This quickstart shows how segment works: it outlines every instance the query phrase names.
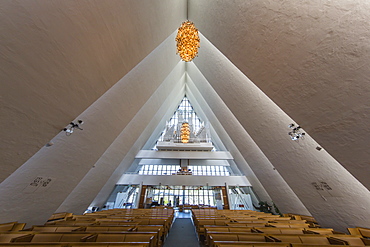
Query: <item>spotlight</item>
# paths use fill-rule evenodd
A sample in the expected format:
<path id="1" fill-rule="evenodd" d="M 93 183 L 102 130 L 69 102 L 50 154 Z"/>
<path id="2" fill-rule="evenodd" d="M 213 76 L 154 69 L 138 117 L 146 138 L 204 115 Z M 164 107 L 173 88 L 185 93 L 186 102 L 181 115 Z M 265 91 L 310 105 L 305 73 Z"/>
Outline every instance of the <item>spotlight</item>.
<path id="1" fill-rule="evenodd" d="M 79 126 L 82 125 L 84 122 L 82 120 L 78 120 L 77 123 L 71 122 L 70 122 L 69 126 L 68 126 L 62 130 L 65 131 L 67 136 L 70 136 L 74 131 L 74 129 L 84 130 Z"/>
<path id="2" fill-rule="evenodd" d="M 290 132 L 288 132 L 288 134 L 291 138 L 293 140 L 304 139 L 305 133 L 304 134 L 301 130 L 301 127 L 298 125 L 296 128 L 294 123 L 291 124 L 287 126 L 293 130 Z"/>

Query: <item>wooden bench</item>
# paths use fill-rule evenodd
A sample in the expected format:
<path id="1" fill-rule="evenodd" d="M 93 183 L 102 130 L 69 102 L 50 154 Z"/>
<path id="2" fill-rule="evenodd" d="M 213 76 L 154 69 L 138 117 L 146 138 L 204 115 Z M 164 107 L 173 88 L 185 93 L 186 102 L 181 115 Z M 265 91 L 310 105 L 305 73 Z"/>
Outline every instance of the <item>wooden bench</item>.
<path id="1" fill-rule="evenodd" d="M 33 231 L 38 232 L 53 232 L 57 233 L 57 232 L 61 233 L 74 232 L 86 232 L 90 234 L 99 233 L 121 233 L 121 234 L 134 232 L 138 233 L 143 232 L 147 232 L 156 233 L 155 242 L 160 246 L 163 242 L 166 236 L 164 231 L 164 227 L 161 225 L 151 225 L 117 226 L 102 226 L 96 225 L 98 226 L 87 226 L 79 227 L 61 226 L 57 227 L 51 226 L 32 226 Z"/>
<path id="2" fill-rule="evenodd" d="M 344 245 L 329 244 L 331 245 L 319 245 L 303 244 L 291 244 L 291 247 L 341 247 Z M 348 246 L 355 247 L 360 247 L 362 246 L 350 245 Z"/>
<path id="3" fill-rule="evenodd" d="M 302 235 L 304 234 L 298 235 L 289 235 L 282 234 L 278 235 L 268 235 L 276 242 L 296 243 L 311 244 L 323 245 L 327 245 L 331 244 L 328 239 L 325 235 Z"/>
<path id="4" fill-rule="evenodd" d="M 99 224 L 99 222 L 93 221 L 86 221 L 80 220 L 78 221 L 62 221 L 46 222 L 45 225 L 48 226 L 80 226 L 95 225 Z"/>
<path id="5" fill-rule="evenodd" d="M 5 233 L 0 233 L 0 243 L 8 243 L 15 242 L 16 239 L 21 237 L 25 237 L 29 235 L 27 233 L 15 232 L 3 232 Z"/>
<path id="6" fill-rule="evenodd" d="M 364 239 L 360 236 L 348 235 L 335 235 L 319 235 L 315 234 L 297 235 L 285 235 L 279 234 L 281 235 L 269 235 L 269 237 L 274 239 L 277 242 L 287 242 L 293 244 L 300 243 L 304 244 L 327 245 L 348 245 L 363 246 L 370 245 L 370 240 Z"/>
<path id="7" fill-rule="evenodd" d="M 363 238 L 362 236 L 350 235 L 336 235 L 334 238 L 333 236 L 328 238 L 330 243 L 333 244 L 351 245 L 360 246 L 370 246 L 370 239 Z"/>
<path id="8" fill-rule="evenodd" d="M 206 234 L 209 232 L 248 232 L 257 233 L 276 234 L 304 234 L 305 228 L 284 228 L 264 227 L 248 227 L 238 226 L 230 227 L 232 226 L 228 226 L 224 227 L 206 227 L 205 230 Z"/>
<path id="9" fill-rule="evenodd" d="M 26 224 L 24 223 L 12 222 L 8 222 L 10 223 L 4 223 L 0 224 L 0 232 L 13 231 L 18 231 L 24 229 L 24 228 Z"/>
<path id="10" fill-rule="evenodd" d="M 15 242 L 19 243 L 22 242 L 22 244 L 26 242 L 33 243 L 66 243 L 91 242 L 105 242 L 109 243 L 122 242 L 142 242 L 149 243 L 149 247 L 154 247 L 158 246 L 158 232 L 136 232 L 114 233 L 98 233 L 76 232 L 63 233 L 51 232 L 28 232 L 19 236 L 15 236 L 18 234 L 10 234 L 8 233 L 3 235 L 12 235 L 8 242 Z"/>
<path id="11" fill-rule="evenodd" d="M 130 232 L 139 233 L 155 233 L 155 239 L 153 240 L 156 244 L 157 246 L 161 246 L 166 236 L 164 231 L 164 227 L 161 225 L 138 225 L 136 226 L 126 227 L 116 226 L 89 226 L 84 228 L 85 232 L 94 233 L 116 233 L 120 232 L 121 233 L 132 233 Z"/>
<path id="12" fill-rule="evenodd" d="M 0 243 L 0 247 L 11 247 L 9 246 L 18 247 L 49 247 L 47 246 L 54 247 L 149 247 L 149 242 L 135 242 L 115 243 L 91 243 L 84 242 L 80 243 Z"/>
<path id="13" fill-rule="evenodd" d="M 34 225 L 36 226 L 32 226 L 28 231 L 42 232 L 67 232 L 78 231 L 82 229 L 83 229 L 83 227 L 77 226 L 60 226 L 40 225 L 42 226 Z"/>
<path id="14" fill-rule="evenodd" d="M 73 243 L 69 244 L 66 246 L 64 247 L 150 247 L 150 243 L 148 242 L 133 242 L 115 243 L 96 243 L 88 242 L 90 243 L 85 242 L 87 243 Z"/>
<path id="15" fill-rule="evenodd" d="M 28 242 L 24 243 L 0 243 L 0 246 L 3 247 L 11 247 L 9 246 L 18 247 L 48 247 L 46 246 L 54 247 L 68 247 L 67 244 L 63 243 L 31 243 Z"/>
<path id="16" fill-rule="evenodd" d="M 357 227 L 355 228 L 347 228 L 350 234 L 353 235 L 360 235 L 365 238 L 370 238 L 370 228 Z"/>
<path id="17" fill-rule="evenodd" d="M 253 243 L 245 241 L 215 241 L 215 246 L 218 247 L 238 247 L 242 246 L 249 247 L 289 247 L 292 246 L 288 243 L 279 243 L 275 242 L 263 243 Z M 320 246 L 315 246 L 318 247 Z"/>
<path id="18" fill-rule="evenodd" d="M 15 241 L 18 242 L 31 242 L 35 243 L 50 242 L 82 242 L 86 241 L 84 239 L 92 235 L 93 234 L 83 233 L 72 233 L 74 232 L 68 233 L 57 233 L 41 232 L 37 232 L 39 233 L 28 234 L 32 236 L 32 238 L 28 241 L 24 238 L 19 238 Z"/>
<path id="19" fill-rule="evenodd" d="M 309 228 L 309 224 L 303 224 L 297 223 L 299 224 L 291 223 L 269 223 L 265 225 L 267 226 L 265 227 L 277 227 L 294 228 Z"/>
<path id="20" fill-rule="evenodd" d="M 239 241 L 260 242 L 276 242 L 272 239 L 268 236 L 263 234 L 251 234 L 253 233 L 248 234 L 224 233 L 210 233 L 207 237 L 207 245 L 210 247 L 214 247 L 215 245 L 215 241 Z"/>
<path id="21" fill-rule="evenodd" d="M 280 242 L 294 244 L 323 245 L 347 245 L 362 246 L 366 246 L 370 245 L 370 240 L 362 238 L 361 236 L 349 235 L 330 235 L 308 234 L 281 234 L 277 235 L 269 234 L 259 234 L 235 232 L 221 232 L 219 233 L 209 233 L 207 236 L 207 243 L 211 247 L 215 245 L 213 241 L 236 241 L 271 242 Z"/>
<path id="22" fill-rule="evenodd" d="M 72 217 L 73 214 L 71 213 L 65 212 L 61 212 L 59 213 L 55 213 L 48 219 L 48 223 L 49 222 L 57 221 L 66 220 Z"/>
<path id="23" fill-rule="evenodd" d="M 106 233 L 98 233 L 86 238 L 86 242 L 149 242 L 149 247 L 155 247 L 157 246 L 156 233 L 132 233 L 126 234 Z"/>

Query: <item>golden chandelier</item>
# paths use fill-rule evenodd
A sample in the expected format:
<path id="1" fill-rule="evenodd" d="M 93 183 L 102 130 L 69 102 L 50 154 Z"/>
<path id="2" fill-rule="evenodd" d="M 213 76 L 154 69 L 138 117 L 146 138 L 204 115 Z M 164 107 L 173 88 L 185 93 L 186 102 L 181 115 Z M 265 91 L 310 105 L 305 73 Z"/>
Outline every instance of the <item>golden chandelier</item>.
<path id="1" fill-rule="evenodd" d="M 181 131 L 180 135 L 182 144 L 183 143 L 187 143 L 189 142 L 190 132 L 190 128 L 188 123 L 187 122 L 183 122 L 185 123 L 182 123 Z"/>
<path id="2" fill-rule="evenodd" d="M 181 27 L 178 28 L 178 32 L 175 41 L 176 39 L 177 45 L 177 52 L 180 56 L 183 61 L 188 62 L 192 60 L 197 56 L 198 52 L 198 48 L 200 48 L 200 41 L 198 33 L 198 29 L 196 29 L 192 21 L 186 21 L 182 23 Z"/>

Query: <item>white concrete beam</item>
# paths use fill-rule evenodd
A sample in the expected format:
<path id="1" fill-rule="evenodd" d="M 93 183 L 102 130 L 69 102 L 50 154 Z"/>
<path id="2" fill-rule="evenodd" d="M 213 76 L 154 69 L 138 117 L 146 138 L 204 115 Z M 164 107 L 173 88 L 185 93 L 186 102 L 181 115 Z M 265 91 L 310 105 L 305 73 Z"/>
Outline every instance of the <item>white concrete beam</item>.
<path id="1" fill-rule="evenodd" d="M 160 116 L 164 116 L 163 111 L 167 109 L 169 105 L 175 105 L 178 99 L 178 94 L 183 95 L 185 87 L 183 77 L 185 65 L 180 61 L 173 70 L 134 117 L 99 159 L 94 166 L 62 204 L 55 212 L 71 212 L 75 214 L 82 214 L 88 207 L 116 170 L 124 158 L 128 153 L 137 140 L 152 121 L 160 122 Z M 132 164 L 125 163 L 125 170 Z M 151 124 L 152 131 L 154 131 L 153 123 Z M 124 168 L 121 172 L 125 171 Z"/>
<path id="2" fill-rule="evenodd" d="M 202 35 L 202 55 L 195 60 L 196 65 L 213 88 L 252 138 L 309 211 L 319 222 L 324 227 L 333 227 L 344 232 L 347 227 L 366 226 L 370 220 L 370 213 L 367 209 L 367 205 L 370 205 L 370 192 L 343 167 L 324 150 L 320 151 L 316 150 L 317 144 L 309 135 L 299 142 L 292 141 L 287 134 L 289 130 L 286 126 L 294 121 L 288 116 L 222 54 Z M 202 84 L 196 84 L 204 97 L 209 97 L 209 92 L 207 86 Z M 325 183 L 329 186 L 324 188 L 325 195 L 319 190 Z"/>
<path id="3" fill-rule="evenodd" d="M 145 159 L 198 159 L 203 160 L 207 159 L 214 160 L 229 160 L 233 159 L 232 155 L 227 151 L 216 151 L 212 152 L 194 151 L 166 151 L 144 150 L 140 150 L 140 151 L 136 156 L 136 158 Z"/>
<path id="4" fill-rule="evenodd" d="M 184 175 L 148 175 L 128 174 L 124 174 L 117 184 L 139 184 L 143 183 L 143 185 L 160 185 L 158 184 L 167 185 L 178 185 L 207 186 L 225 186 L 225 182 L 229 186 L 251 186 L 251 185 L 245 176 L 206 176 Z"/>
<path id="5" fill-rule="evenodd" d="M 287 0 L 272 1 L 266 0 L 253 0 L 217 1 L 217 4 L 208 0 L 189 0 L 189 17 L 200 31 L 240 70 L 249 78 L 272 100 L 307 131 L 317 142 L 322 147 L 344 166 L 353 175 L 370 190 L 369 148 L 370 130 L 370 109 L 369 105 L 370 89 L 370 30 L 369 26 L 370 12 L 370 2 L 361 0 L 322 1 L 318 0 L 305 1 Z M 199 51 L 199 59 L 205 56 L 201 39 L 201 47 Z M 243 97 L 240 92 L 237 96 Z"/>
<path id="6" fill-rule="evenodd" d="M 189 64 L 187 72 L 190 77 L 187 84 L 192 96 L 196 98 L 201 105 L 211 122 L 213 127 L 217 130 L 224 143 L 233 155 L 238 168 L 247 176 L 260 200 L 275 203 L 281 212 L 286 213 L 294 212 L 305 215 L 311 215 L 306 208 L 276 170 L 243 127 L 241 125 L 199 70 L 194 64 Z"/>
<path id="7" fill-rule="evenodd" d="M 82 131 L 77 131 L 70 136 L 66 136 L 64 132 L 59 133 L 53 140 L 54 146 L 44 147 L 15 172 L 0 184 L 0 205 L 8 205 L 0 208 L 0 222 L 17 221 L 31 224 L 43 224 L 57 209 L 100 158 L 125 127 L 126 127 L 161 84 L 179 61 L 178 57 L 171 48 L 175 33 L 172 34 L 137 66 L 119 81 L 84 112 L 77 118 L 85 121 Z M 39 177 L 45 182 L 49 181 L 46 187 L 33 186 L 40 183 L 33 181 Z M 27 204 L 27 210 L 23 209 Z"/>

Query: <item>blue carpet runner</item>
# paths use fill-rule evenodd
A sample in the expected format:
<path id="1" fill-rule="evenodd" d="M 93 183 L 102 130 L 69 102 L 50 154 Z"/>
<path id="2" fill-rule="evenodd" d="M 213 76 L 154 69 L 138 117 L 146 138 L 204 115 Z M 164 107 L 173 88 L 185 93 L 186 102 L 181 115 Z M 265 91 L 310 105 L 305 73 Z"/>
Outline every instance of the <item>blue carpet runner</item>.
<path id="1" fill-rule="evenodd" d="M 195 230 L 195 226 L 193 224 L 191 219 L 189 218 L 176 218 L 164 243 L 163 247 L 199 247 L 199 244 Z"/>

